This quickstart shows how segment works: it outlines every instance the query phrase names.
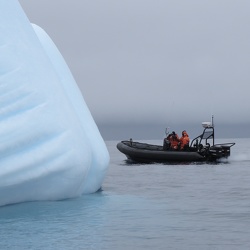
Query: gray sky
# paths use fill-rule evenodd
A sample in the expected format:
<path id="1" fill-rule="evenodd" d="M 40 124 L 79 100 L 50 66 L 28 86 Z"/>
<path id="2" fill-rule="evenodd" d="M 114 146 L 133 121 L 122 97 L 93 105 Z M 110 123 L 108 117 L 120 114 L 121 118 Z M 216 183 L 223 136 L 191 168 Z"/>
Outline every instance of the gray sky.
<path id="1" fill-rule="evenodd" d="M 250 78 L 250 17 L 249 13 L 250 5 L 250 0 L 122 0 L 75 0 L 71 1 L 61 0 L 19 0 L 20 3 L 31 22 L 41 26 L 51 37 L 64 57 L 72 72 L 83 94 L 85 100 L 101 132 L 106 133 L 111 130 L 110 124 L 117 129 L 122 129 L 128 124 L 133 132 L 133 127 L 141 128 L 141 124 L 147 124 L 151 127 L 157 124 L 174 127 L 187 124 L 196 124 L 199 130 L 202 121 L 208 121 L 213 113 L 217 123 L 235 125 L 245 127 L 250 124 L 249 82 Z M 250 137 L 250 133 L 246 134 L 244 129 L 244 136 Z"/>

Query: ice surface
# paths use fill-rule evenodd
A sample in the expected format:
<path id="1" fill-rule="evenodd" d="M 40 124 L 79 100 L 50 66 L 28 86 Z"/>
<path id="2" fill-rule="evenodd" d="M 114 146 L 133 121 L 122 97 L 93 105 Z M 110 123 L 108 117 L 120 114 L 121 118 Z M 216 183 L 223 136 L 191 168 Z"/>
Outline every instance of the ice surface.
<path id="1" fill-rule="evenodd" d="M 101 187 L 109 162 L 109 155 L 105 144 L 72 75 L 60 53 L 52 41 L 42 29 L 35 25 L 31 25 L 17 0 L 0 0 L 0 130 L 0 205 L 37 200 L 56 200 L 75 197 L 85 193 L 91 193 L 96 191 Z"/>

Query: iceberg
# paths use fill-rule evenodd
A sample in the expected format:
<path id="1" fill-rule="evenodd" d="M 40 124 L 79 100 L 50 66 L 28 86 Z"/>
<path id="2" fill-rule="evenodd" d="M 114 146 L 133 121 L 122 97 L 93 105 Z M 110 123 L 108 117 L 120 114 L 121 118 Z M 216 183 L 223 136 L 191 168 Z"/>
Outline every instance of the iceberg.
<path id="1" fill-rule="evenodd" d="M 57 200 L 71 198 L 95 192 L 100 189 L 106 174 L 110 160 L 108 150 L 76 83 L 65 61 L 53 42 L 43 29 L 30 23 L 22 8 L 17 0 L 0 0 L 0 136 L 0 206 L 10 204 L 29 201 L 48 200 Z"/>

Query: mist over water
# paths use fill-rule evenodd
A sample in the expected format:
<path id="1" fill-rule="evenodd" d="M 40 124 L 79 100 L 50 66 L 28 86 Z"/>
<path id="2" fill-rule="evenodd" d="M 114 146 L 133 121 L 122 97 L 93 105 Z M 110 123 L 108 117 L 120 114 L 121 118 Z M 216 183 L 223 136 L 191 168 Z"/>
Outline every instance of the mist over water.
<path id="1" fill-rule="evenodd" d="M 201 125 L 202 120 L 195 123 L 186 122 L 178 123 L 167 123 L 161 123 L 156 120 L 149 122 L 136 122 L 116 123 L 111 121 L 108 123 L 101 123 L 97 124 L 102 135 L 105 140 L 126 140 L 130 138 L 137 140 L 147 139 L 150 140 L 160 140 L 164 138 L 165 134 L 165 130 L 168 126 L 170 131 L 174 131 L 180 135 L 181 131 L 186 130 L 191 138 L 195 137 L 202 133 L 203 129 Z M 250 124 L 233 124 L 215 123 L 215 132 L 216 138 L 246 138 L 250 137 L 249 130 Z"/>

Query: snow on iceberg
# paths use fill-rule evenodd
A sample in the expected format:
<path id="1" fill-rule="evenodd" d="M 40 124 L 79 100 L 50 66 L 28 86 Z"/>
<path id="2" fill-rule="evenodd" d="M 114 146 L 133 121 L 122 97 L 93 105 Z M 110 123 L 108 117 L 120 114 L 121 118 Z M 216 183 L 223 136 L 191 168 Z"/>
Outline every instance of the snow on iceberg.
<path id="1" fill-rule="evenodd" d="M 75 197 L 85 193 L 91 193 L 97 191 L 101 186 L 109 164 L 109 155 L 105 144 L 81 94 L 63 58 L 52 41 L 42 29 L 35 25 L 31 25 L 17 0 L 0 0 L 0 130 L 0 205 L 29 201 L 42 200 L 56 200 Z"/>

